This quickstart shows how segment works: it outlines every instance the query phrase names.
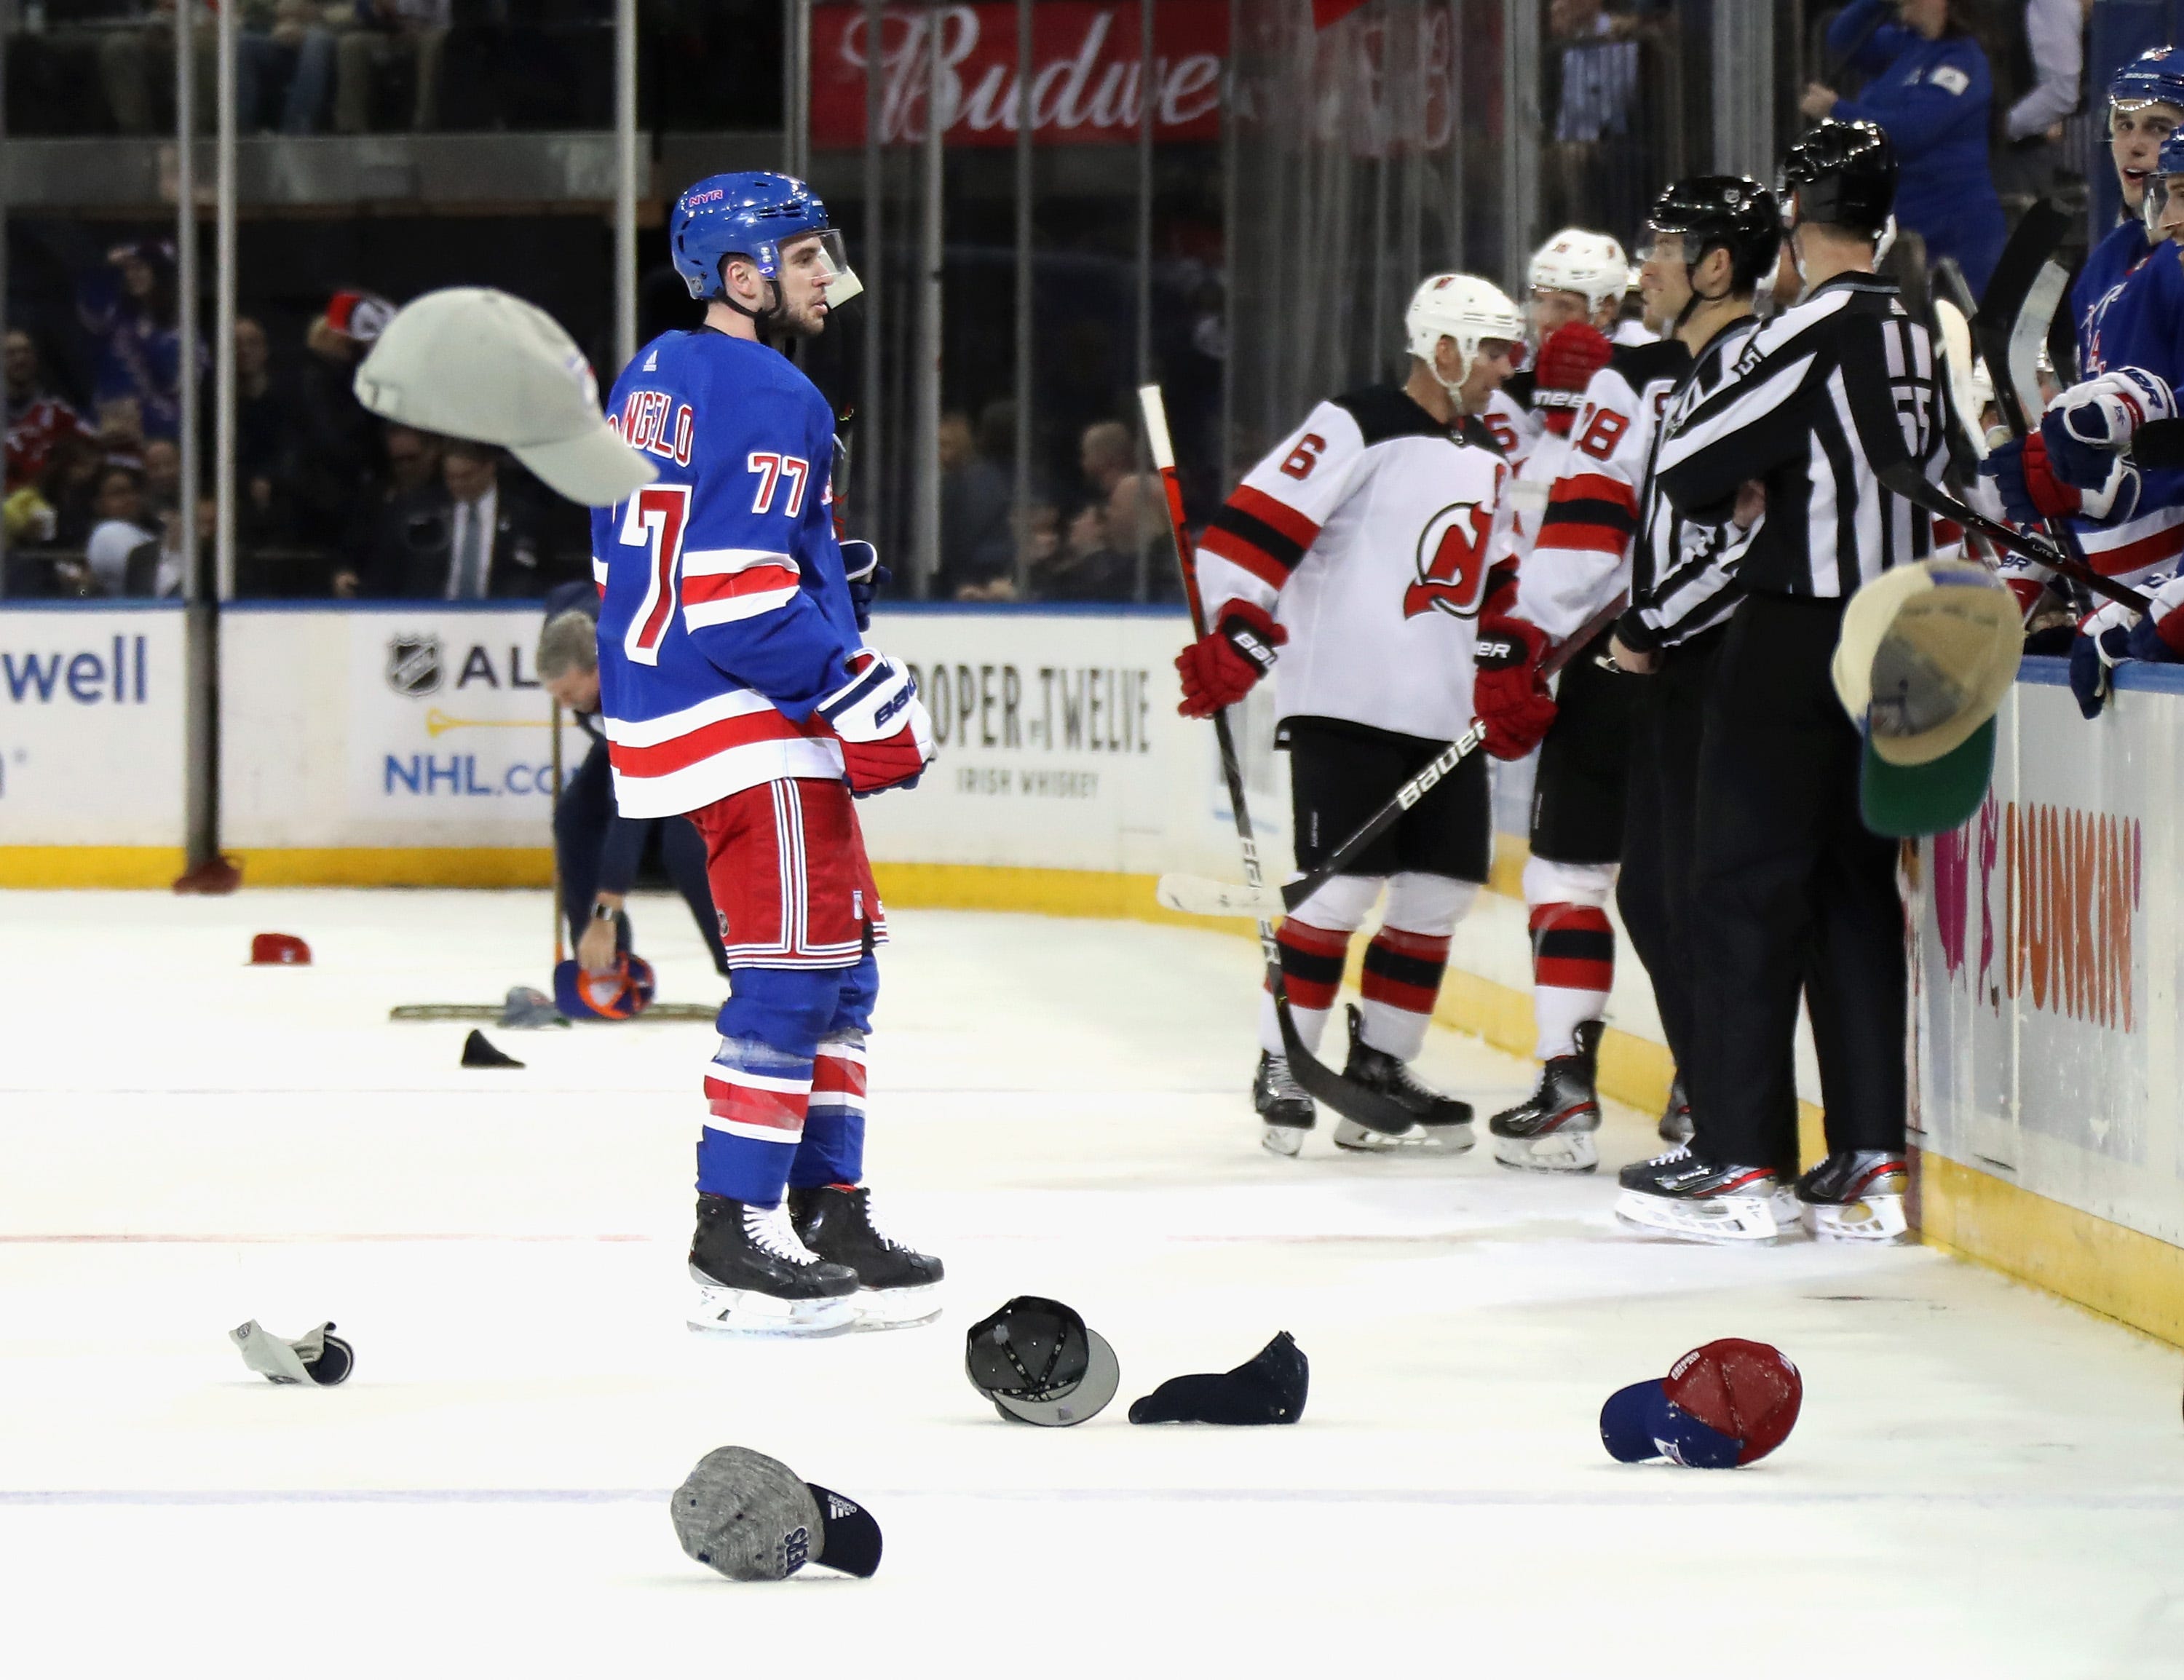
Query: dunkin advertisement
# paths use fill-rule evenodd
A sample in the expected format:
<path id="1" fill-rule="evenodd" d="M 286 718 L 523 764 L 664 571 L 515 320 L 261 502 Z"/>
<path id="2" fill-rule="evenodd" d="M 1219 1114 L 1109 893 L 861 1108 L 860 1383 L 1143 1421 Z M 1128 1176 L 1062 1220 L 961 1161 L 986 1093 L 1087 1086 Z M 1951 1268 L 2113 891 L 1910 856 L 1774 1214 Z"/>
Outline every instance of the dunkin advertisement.
<path id="1" fill-rule="evenodd" d="M 914 143 L 927 133 L 930 58 L 938 31 L 942 124 L 950 145 L 1013 146 L 1026 103 L 1018 73 L 1016 7 L 1007 3 L 883 10 L 876 54 L 862 4 L 817 4 L 812 13 L 811 141 L 822 149 L 861 147 L 866 137 L 866 70 L 876 63 L 880 78 L 879 126 L 882 144 Z M 1128 143 L 1136 140 L 1145 97 L 1152 100 L 1155 136 L 1160 142 L 1205 142 L 1217 139 L 1228 19 L 1224 0 L 1162 0 L 1154 13 L 1155 56 L 1150 77 L 1141 64 L 1139 8 L 1089 0 L 1045 0 L 1034 9 L 1032 69 L 1028 103 L 1035 143 L 1041 145 Z"/>

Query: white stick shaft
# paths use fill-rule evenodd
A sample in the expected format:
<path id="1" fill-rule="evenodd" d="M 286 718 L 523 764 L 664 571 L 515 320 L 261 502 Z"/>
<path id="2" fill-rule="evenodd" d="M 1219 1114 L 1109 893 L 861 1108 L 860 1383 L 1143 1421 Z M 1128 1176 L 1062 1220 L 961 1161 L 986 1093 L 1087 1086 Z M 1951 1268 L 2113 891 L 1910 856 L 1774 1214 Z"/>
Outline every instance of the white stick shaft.
<path id="1" fill-rule="evenodd" d="M 1146 424 L 1148 445 L 1155 469 L 1162 471 L 1171 470 L 1176 465 L 1161 388 L 1153 383 L 1139 387 L 1139 395 L 1142 412 Z"/>

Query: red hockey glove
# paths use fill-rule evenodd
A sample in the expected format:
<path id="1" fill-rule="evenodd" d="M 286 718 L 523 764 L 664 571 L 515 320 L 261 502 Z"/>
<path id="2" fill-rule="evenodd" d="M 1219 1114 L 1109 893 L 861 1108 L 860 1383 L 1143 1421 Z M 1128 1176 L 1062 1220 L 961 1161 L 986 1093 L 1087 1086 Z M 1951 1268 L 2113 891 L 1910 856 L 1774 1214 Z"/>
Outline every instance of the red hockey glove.
<path id="1" fill-rule="evenodd" d="M 1546 633 L 1521 618 L 1502 613 L 1482 616 L 1474 648 L 1474 709 L 1485 729 L 1485 750 L 1505 761 L 1521 759 L 1539 744 L 1555 719 L 1557 707 L 1539 670 L 1549 646 Z"/>
<path id="2" fill-rule="evenodd" d="M 885 656 L 866 648 L 850 657 L 851 681 L 821 702 L 816 710 L 832 725 L 841 743 L 846 778 L 855 796 L 861 797 L 892 787 L 912 786 L 935 754 L 930 722 L 918 694 L 914 676 Z"/>
<path id="3" fill-rule="evenodd" d="M 1535 407 L 1541 412 L 1546 429 L 1558 435 L 1567 435 L 1582 403 L 1583 393 L 1593 375 L 1608 363 L 1613 347 L 1607 337 L 1585 321 L 1571 321 L 1555 330 L 1540 345 L 1535 368 Z"/>
<path id="4" fill-rule="evenodd" d="M 1178 710 L 1186 717 L 1205 718 L 1242 698 L 1275 664 L 1277 648 L 1287 641 L 1287 634 L 1262 607 L 1241 600 L 1228 603 L 1217 626 L 1179 654 L 1175 660 L 1184 694 Z"/>

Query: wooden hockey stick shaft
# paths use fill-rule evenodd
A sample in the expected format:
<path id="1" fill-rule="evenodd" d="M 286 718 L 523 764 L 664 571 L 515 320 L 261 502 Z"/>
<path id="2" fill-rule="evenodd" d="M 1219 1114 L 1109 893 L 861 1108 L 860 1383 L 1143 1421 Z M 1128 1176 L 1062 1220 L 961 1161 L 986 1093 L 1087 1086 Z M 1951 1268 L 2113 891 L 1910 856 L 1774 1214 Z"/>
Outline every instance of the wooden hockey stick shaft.
<path id="1" fill-rule="evenodd" d="M 1306 1091 L 1362 1126 L 1390 1134 L 1412 1130 L 1417 1117 L 1387 1097 L 1355 1084 L 1322 1064 L 1301 1042 L 1284 987 L 1279 947 L 1272 921 L 1262 916 L 1256 923 L 1269 991 L 1292 1074 Z M 1151 457 L 1163 483 L 1170 541 L 1183 583 L 1195 640 L 1204 638 L 1207 626 L 1161 390 L 1156 384 L 1139 387 L 1139 397 Z M 1222 707 L 1213 714 L 1219 757 L 1234 820 L 1246 884 L 1256 890 L 1265 883 L 1228 709 Z"/>
<path id="2" fill-rule="evenodd" d="M 549 815 L 557 811 L 563 786 L 562 709 L 558 700 L 551 704 L 550 723 L 550 753 L 552 799 Z M 551 908 L 554 926 L 554 966 L 557 971 L 566 957 L 565 921 L 563 911 L 558 845 L 551 852 Z"/>

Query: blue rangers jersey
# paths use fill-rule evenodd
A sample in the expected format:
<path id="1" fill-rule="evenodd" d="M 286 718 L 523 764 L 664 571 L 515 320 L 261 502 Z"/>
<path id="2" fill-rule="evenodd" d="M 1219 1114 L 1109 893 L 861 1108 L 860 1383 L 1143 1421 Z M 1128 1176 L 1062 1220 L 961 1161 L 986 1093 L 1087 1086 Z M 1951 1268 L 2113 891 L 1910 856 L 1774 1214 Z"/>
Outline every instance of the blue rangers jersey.
<path id="1" fill-rule="evenodd" d="M 623 503 L 593 513 L 593 568 L 601 594 L 599 639 L 601 709 L 621 815 L 642 818 L 688 813 L 759 782 L 788 778 L 840 779 L 841 746 L 814 707 L 851 680 L 846 660 L 861 646 L 832 522 L 833 418 L 810 379 L 772 348 L 708 329 L 667 333 L 642 349 L 616 383 L 608 406 L 609 424 L 658 467 L 660 477 Z"/>
<path id="2" fill-rule="evenodd" d="M 2081 321 L 2081 380 L 2126 366 L 2143 368 L 2173 383 L 2184 376 L 2184 253 L 2175 242 L 2163 242 L 2092 302 Z M 2090 563 L 2107 576 L 2137 580 L 2153 570 L 2171 569 L 2184 553 L 2184 471 L 2159 469 L 2142 470 L 2136 506 L 2126 519 L 2105 522 L 2075 518 L 2072 522 Z"/>

